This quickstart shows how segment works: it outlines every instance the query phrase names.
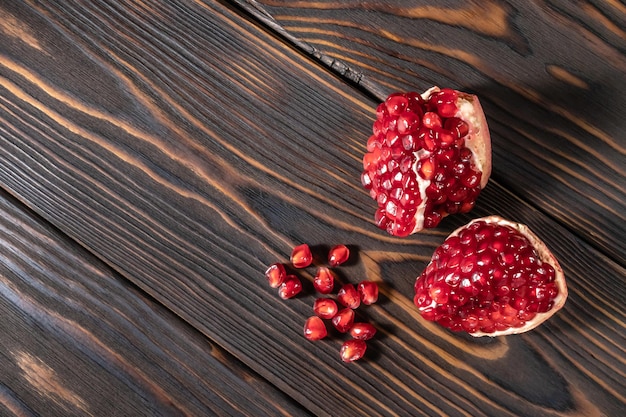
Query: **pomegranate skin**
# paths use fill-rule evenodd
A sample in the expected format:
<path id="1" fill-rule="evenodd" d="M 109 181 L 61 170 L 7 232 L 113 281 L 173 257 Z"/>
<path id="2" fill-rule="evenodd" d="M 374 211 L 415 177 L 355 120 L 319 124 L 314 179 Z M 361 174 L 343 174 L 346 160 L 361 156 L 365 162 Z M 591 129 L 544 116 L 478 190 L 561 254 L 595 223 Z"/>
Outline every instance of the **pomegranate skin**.
<path id="1" fill-rule="evenodd" d="M 497 215 L 474 220 L 454 231 L 435 252 L 425 271 L 416 279 L 414 301 L 423 318 L 434 321 L 454 331 L 465 331 L 474 336 L 497 336 L 522 333 L 537 327 L 564 306 L 568 293 L 564 274 L 557 260 L 547 247 L 527 226 L 506 220 Z"/>
<path id="2" fill-rule="evenodd" d="M 375 224 L 394 236 L 404 237 L 426 228 L 435 228 L 446 215 L 457 213 L 466 213 L 472 209 L 480 192 L 487 184 L 491 171 L 491 148 L 489 131 L 483 110 L 476 96 L 447 88 L 432 87 L 421 95 L 414 92 L 392 94 L 378 106 L 372 134 L 367 143 L 367 152 L 364 156 L 361 182 L 378 205 L 374 216 Z"/>

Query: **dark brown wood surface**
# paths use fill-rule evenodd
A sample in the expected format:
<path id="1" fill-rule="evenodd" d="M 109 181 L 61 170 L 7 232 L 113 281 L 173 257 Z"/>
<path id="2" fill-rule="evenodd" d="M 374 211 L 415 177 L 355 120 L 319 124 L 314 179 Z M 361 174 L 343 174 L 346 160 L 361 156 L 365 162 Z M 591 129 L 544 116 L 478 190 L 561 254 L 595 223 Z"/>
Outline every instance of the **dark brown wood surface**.
<path id="1" fill-rule="evenodd" d="M 65 416 L 104 415 L 152 416 L 159 415 L 208 415 L 223 414 L 306 415 L 294 402 L 157 302 L 151 299 L 88 252 L 5 193 L 0 191 L 0 243 L 3 250 L 0 256 L 0 313 L 3 318 L 0 325 L 0 356 L 2 363 L 2 388 L 0 392 L 0 415 L 61 415 Z"/>
<path id="2" fill-rule="evenodd" d="M 522 4 L 491 1 L 493 24 L 473 28 L 451 19 L 460 4 L 386 3 L 263 2 L 167 1 L 36 2 L 4 1 L 0 9 L 0 185 L 18 201 L 3 197 L 1 300 L 6 319 L 2 329 L 2 405 L 17 415 L 35 414 L 49 403 L 51 415 L 65 415 L 69 398 L 92 415 L 110 415 L 117 405 L 120 415 L 305 414 L 343 416 L 368 415 L 620 416 L 626 406 L 624 188 L 623 97 L 615 92 L 624 73 L 621 5 L 613 2 L 570 9 L 567 2 Z M 479 92 L 494 132 L 494 177 L 471 214 L 447 218 L 439 227 L 402 240 L 390 237 L 372 225 L 373 203 L 359 181 L 361 160 L 377 100 L 392 89 L 444 84 Z M 412 303 L 412 283 L 448 232 L 472 218 L 494 213 L 529 224 L 550 246 L 566 271 L 571 296 L 562 312 L 531 333 L 506 338 L 476 339 L 448 332 L 420 318 Z M 380 330 L 362 362 L 346 365 L 339 360 L 340 337 L 311 344 L 301 336 L 303 321 L 311 314 L 312 290 L 290 301 L 281 301 L 262 276 L 268 263 L 286 261 L 293 246 L 304 241 L 319 249 L 341 242 L 352 246 L 355 261 L 341 270 L 344 281 L 379 280 L 383 300 L 363 312 Z M 569 101 L 559 87 L 583 79 Z M 25 379 L 33 369 L 50 372 L 49 378 Z M 103 384 L 102 398 L 91 398 Z M 399 16 L 413 9 L 412 19 Z"/>

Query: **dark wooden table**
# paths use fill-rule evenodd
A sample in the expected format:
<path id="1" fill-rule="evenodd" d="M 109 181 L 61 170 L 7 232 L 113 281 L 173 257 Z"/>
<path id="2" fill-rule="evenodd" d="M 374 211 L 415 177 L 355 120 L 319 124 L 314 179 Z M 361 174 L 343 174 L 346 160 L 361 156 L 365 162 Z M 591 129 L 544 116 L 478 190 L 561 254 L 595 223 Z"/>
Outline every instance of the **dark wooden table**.
<path id="1" fill-rule="evenodd" d="M 0 10 L 0 415 L 26 416 L 395 415 L 510 416 L 623 416 L 626 409 L 626 155 L 626 6 L 620 1 L 314 1 L 64 1 L 2 0 Z M 478 93 L 493 136 L 493 177 L 472 213 L 446 218 L 439 227 L 404 239 L 391 237 L 373 226 L 374 203 L 360 184 L 361 161 L 377 103 L 393 90 L 424 90 L 434 84 Z M 495 213 L 530 225 L 556 253 L 568 278 L 570 297 L 562 312 L 534 331 L 520 336 L 477 339 L 449 332 L 420 318 L 412 302 L 414 280 L 446 235 L 470 219 Z M 313 291 L 283 302 L 262 276 L 268 264 L 288 260 L 292 246 L 305 242 L 319 249 L 341 242 L 352 246 L 354 262 L 342 269 L 345 281 L 379 280 L 382 300 L 366 312 L 379 331 L 363 360 L 348 365 L 339 361 L 340 338 L 311 343 L 301 336 L 303 322 L 311 313 Z"/>

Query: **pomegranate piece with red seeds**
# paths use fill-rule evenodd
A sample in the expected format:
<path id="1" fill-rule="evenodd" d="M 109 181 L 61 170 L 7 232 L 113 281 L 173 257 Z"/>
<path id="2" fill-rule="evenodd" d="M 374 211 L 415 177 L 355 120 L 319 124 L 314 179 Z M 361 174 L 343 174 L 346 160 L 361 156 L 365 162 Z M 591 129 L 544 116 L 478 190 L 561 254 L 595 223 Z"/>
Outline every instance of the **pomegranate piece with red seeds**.
<path id="1" fill-rule="evenodd" d="M 312 252 L 307 244 L 302 244 L 295 247 L 292 252 L 290 259 L 293 266 L 298 269 L 305 268 L 312 264 L 313 260 Z"/>
<path id="2" fill-rule="evenodd" d="M 344 306 L 349 308 L 354 309 L 358 308 L 360 304 L 360 298 L 359 294 L 357 290 L 353 284 L 348 283 L 343 285 L 339 290 L 337 294 L 337 300 Z"/>
<path id="3" fill-rule="evenodd" d="M 366 351 L 367 346 L 364 340 L 356 339 L 351 339 L 344 342 L 340 350 L 340 355 L 343 362 L 352 362 L 361 359 L 364 355 Z"/>
<path id="4" fill-rule="evenodd" d="M 278 288 L 278 292 L 279 296 L 283 299 L 289 299 L 294 297 L 302 291 L 302 284 L 299 278 L 295 275 L 287 275 L 284 281 Z"/>
<path id="5" fill-rule="evenodd" d="M 481 190 L 487 184 L 491 171 L 491 148 L 489 132 L 484 114 L 476 96 L 453 90 L 433 87 L 421 95 L 414 92 L 392 94 L 378 106 L 372 135 L 367 142 L 367 151 L 363 159 L 362 183 L 378 206 L 374 218 L 377 226 L 396 236 L 407 236 L 420 230 L 437 226 L 443 217 L 449 214 L 468 212 L 472 209 Z"/>
<path id="6" fill-rule="evenodd" d="M 332 248 L 331 249 L 328 256 L 328 262 L 331 267 L 335 267 L 340 265 L 344 263 L 349 259 L 350 253 L 348 247 L 342 244 L 343 245 L 337 245 Z"/>
<path id="7" fill-rule="evenodd" d="M 319 317 L 323 319 L 332 319 L 336 315 L 338 311 L 338 307 L 336 303 L 333 299 L 329 298 L 319 298 L 315 300 L 313 307 L 314 313 Z"/>
<path id="8" fill-rule="evenodd" d="M 350 308 L 346 308 L 339 311 L 332 319 L 332 323 L 337 330 L 341 333 L 346 333 L 352 328 L 354 321 L 355 315 L 354 311 Z"/>
<path id="9" fill-rule="evenodd" d="M 475 336 L 493 336 L 522 333 L 534 328 L 549 318 L 564 305 L 568 293 L 563 272 L 558 262 L 541 240 L 524 225 L 508 221 L 496 215 L 475 220 L 453 232 L 434 253 L 431 261 L 416 281 L 414 302 L 425 319 L 437 322 L 453 331 L 465 331 Z"/>
<path id="10" fill-rule="evenodd" d="M 372 324 L 368 323 L 360 322 L 362 323 L 355 323 L 352 327 L 349 332 L 351 336 L 355 339 L 366 340 L 373 338 L 376 333 L 376 328 Z"/>
<path id="11" fill-rule="evenodd" d="M 304 327 L 304 336 L 309 340 L 321 340 L 327 336 L 327 330 L 325 325 L 321 318 L 317 316 L 310 316 L 306 321 Z"/>
<path id="12" fill-rule="evenodd" d="M 322 294 L 329 294 L 333 291 L 335 278 L 333 272 L 327 267 L 319 267 L 314 278 L 313 284 L 315 289 Z"/>
<path id="13" fill-rule="evenodd" d="M 379 294 L 378 286 L 375 282 L 367 281 L 361 281 L 357 286 L 357 290 L 360 296 L 361 302 L 366 305 L 370 305 L 376 303 L 378 299 L 378 292 Z"/>
<path id="14" fill-rule="evenodd" d="M 265 276 L 271 288 L 278 288 L 284 281 L 287 275 L 284 265 L 280 263 L 275 263 L 270 265 L 266 271 Z"/>

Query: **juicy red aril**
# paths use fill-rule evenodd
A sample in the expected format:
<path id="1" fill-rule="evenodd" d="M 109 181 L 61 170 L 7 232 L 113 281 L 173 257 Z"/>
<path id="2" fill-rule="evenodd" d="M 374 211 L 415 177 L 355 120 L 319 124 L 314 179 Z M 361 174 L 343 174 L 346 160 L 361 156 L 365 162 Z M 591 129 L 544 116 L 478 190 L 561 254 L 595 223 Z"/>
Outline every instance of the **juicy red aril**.
<path id="1" fill-rule="evenodd" d="M 312 316 L 307 319 L 304 326 L 304 336 L 309 340 L 319 340 L 325 338 L 327 335 L 327 330 L 325 325 L 321 318 L 317 316 Z"/>
<path id="2" fill-rule="evenodd" d="M 337 300 L 344 306 L 349 308 L 354 309 L 358 308 L 360 304 L 360 297 L 358 292 L 354 285 L 348 283 L 343 285 L 339 290 L 337 294 Z"/>
<path id="3" fill-rule="evenodd" d="M 296 268 L 304 268 L 312 264 L 313 258 L 310 248 L 307 244 L 302 244 L 295 247 L 292 252 L 291 257 L 291 261 L 292 265 Z"/>
<path id="4" fill-rule="evenodd" d="M 336 315 L 338 311 L 338 307 L 336 303 L 333 299 L 327 298 L 319 298 L 315 300 L 313 308 L 315 314 L 319 317 L 323 319 L 332 319 Z"/>
<path id="5" fill-rule="evenodd" d="M 351 339 L 344 342 L 340 350 L 340 354 L 342 361 L 347 362 L 352 362 L 361 359 L 364 355 L 366 351 L 367 346 L 365 341 L 357 339 Z"/>
<path id="6" fill-rule="evenodd" d="M 357 290 L 359 294 L 361 302 L 366 305 L 370 305 L 376 303 L 378 299 L 378 292 L 379 294 L 378 286 L 375 282 L 367 281 L 361 281 L 357 286 Z"/>
<path id="7" fill-rule="evenodd" d="M 319 267 L 314 278 L 313 284 L 315 289 L 322 294 L 329 294 L 333 291 L 334 285 L 334 274 L 329 268 L 325 267 Z"/>
<path id="8" fill-rule="evenodd" d="M 355 339 L 364 340 L 368 340 L 374 337 L 376 333 L 376 328 L 372 324 L 368 323 L 361 322 L 359 323 L 355 323 L 349 331 L 351 336 Z"/>
<path id="9" fill-rule="evenodd" d="M 354 311 L 350 308 L 344 308 L 337 313 L 332 319 L 332 323 L 337 330 L 342 333 L 348 332 L 352 326 L 354 322 L 355 315 Z"/>
<path id="10" fill-rule="evenodd" d="M 266 271 L 265 276 L 271 288 L 278 288 L 284 281 L 287 275 L 284 265 L 280 263 L 275 263 L 270 265 Z"/>
<path id="11" fill-rule="evenodd" d="M 331 267 L 335 267 L 344 263 L 348 260 L 350 253 L 349 249 L 344 245 L 335 245 L 330 251 L 328 257 L 328 262 Z"/>
<path id="12" fill-rule="evenodd" d="M 287 275 L 284 281 L 278 288 L 278 292 L 279 296 L 283 299 L 287 299 L 292 298 L 298 294 L 302 291 L 302 284 L 299 278 L 295 275 Z"/>
<path id="13" fill-rule="evenodd" d="M 460 330 L 489 333 L 523 326 L 537 314 L 550 310 L 559 292 L 555 282 L 555 270 L 550 264 L 543 262 L 529 240 L 512 227 L 479 220 L 460 230 L 459 234 L 451 236 L 436 250 L 430 263 L 422 275 L 416 280 L 414 301 L 423 317 L 456 331 Z"/>

